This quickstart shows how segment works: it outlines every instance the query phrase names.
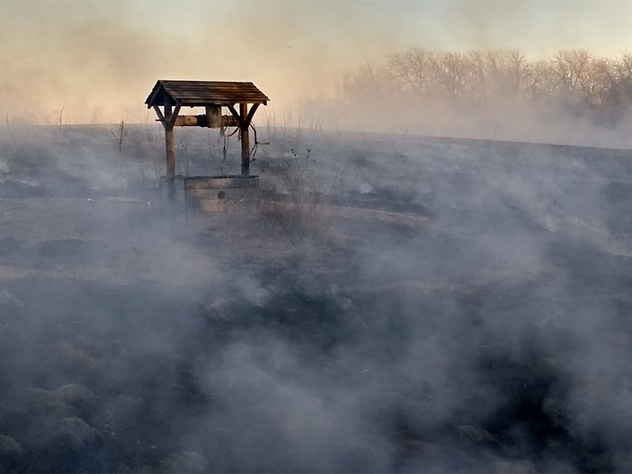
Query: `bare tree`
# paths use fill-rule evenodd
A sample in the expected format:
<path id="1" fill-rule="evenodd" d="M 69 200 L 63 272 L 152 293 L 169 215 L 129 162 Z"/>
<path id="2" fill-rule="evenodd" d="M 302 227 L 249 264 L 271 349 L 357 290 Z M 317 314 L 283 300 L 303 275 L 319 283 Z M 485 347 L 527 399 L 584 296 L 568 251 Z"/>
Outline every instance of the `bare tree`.
<path id="1" fill-rule="evenodd" d="M 65 108 L 65 106 L 62 106 L 62 107 L 60 110 L 58 117 L 58 126 L 61 128 L 63 125 L 63 116 Z"/>
<path id="2" fill-rule="evenodd" d="M 557 92 L 561 99 L 575 104 L 585 102 L 586 98 L 586 92 L 589 82 L 588 78 L 590 66 L 593 59 L 587 51 L 583 50 L 571 50 L 567 51 L 562 51 L 554 55 L 553 64 L 556 75 L 556 80 Z"/>
<path id="3" fill-rule="evenodd" d="M 504 107 L 532 104 L 537 107 L 562 106 L 567 112 L 605 117 L 614 112 L 620 115 L 632 102 L 632 53 L 625 53 L 615 60 L 595 57 L 585 50 L 560 51 L 548 60 L 528 61 L 519 49 L 499 50 L 475 50 L 467 53 L 453 52 L 436 52 L 421 48 L 413 48 L 388 56 L 384 66 L 367 64 L 344 76 L 338 95 L 349 103 L 382 107 L 395 106 L 415 101 L 425 106 L 438 105 L 439 109 L 458 113 L 489 104 Z"/>
<path id="4" fill-rule="evenodd" d="M 9 113 L 7 111 L 5 118 L 5 122 L 7 130 L 9 137 L 10 137 L 15 149 L 17 150 L 18 146 L 10 123 Z"/>
<path id="5" fill-rule="evenodd" d="M 119 151 L 119 153 L 123 154 L 123 143 L 129 132 L 125 128 L 125 122 L 122 120 L 116 132 L 111 130 L 110 132 L 114 138 L 117 144 Z"/>
<path id="6" fill-rule="evenodd" d="M 90 120 L 93 125 L 101 122 L 102 118 L 103 111 L 103 107 L 101 106 L 94 106 L 92 112 L 91 118 Z"/>
<path id="7" fill-rule="evenodd" d="M 632 101 L 632 53 L 625 52 L 612 65 L 617 89 L 616 92 L 616 97 L 619 102 L 630 104 Z"/>
<path id="8" fill-rule="evenodd" d="M 382 99 L 391 94 L 392 90 L 391 78 L 385 68 L 376 66 L 370 63 L 366 63 L 360 67 L 356 73 L 346 74 L 343 77 L 343 81 L 338 93 L 342 99 L 354 102 L 364 102 L 373 103 L 378 102 Z"/>
<path id="9" fill-rule="evenodd" d="M 525 90 L 529 80 L 529 71 L 528 64 L 522 52 L 519 49 L 515 48 L 503 52 L 503 64 L 505 71 L 502 91 L 505 96 L 510 97 L 516 100 L 524 99 L 526 95 Z"/>
<path id="10" fill-rule="evenodd" d="M 468 76 L 471 72 L 471 68 L 466 56 L 460 53 L 449 52 L 445 53 L 440 53 L 433 56 L 432 67 L 434 74 L 436 88 L 439 93 L 450 102 L 456 103 L 464 97 L 468 82 Z"/>
<path id="11" fill-rule="evenodd" d="M 388 61 L 387 70 L 395 80 L 399 81 L 403 84 L 404 88 L 419 97 L 423 97 L 430 93 L 432 77 L 432 53 L 422 48 L 412 48 L 403 53 L 399 53 L 388 56 Z"/>
<path id="12" fill-rule="evenodd" d="M 129 132 L 125 128 L 125 124 L 124 120 L 122 120 L 116 133 L 114 131 L 110 131 L 116 142 L 118 147 L 119 152 L 120 172 L 120 182 L 121 190 L 123 187 L 123 143 Z"/>
<path id="13" fill-rule="evenodd" d="M 555 96 L 557 88 L 557 82 L 556 73 L 551 62 L 549 61 L 540 60 L 529 64 L 527 71 L 525 89 L 525 97 L 532 102 L 542 102 Z"/>

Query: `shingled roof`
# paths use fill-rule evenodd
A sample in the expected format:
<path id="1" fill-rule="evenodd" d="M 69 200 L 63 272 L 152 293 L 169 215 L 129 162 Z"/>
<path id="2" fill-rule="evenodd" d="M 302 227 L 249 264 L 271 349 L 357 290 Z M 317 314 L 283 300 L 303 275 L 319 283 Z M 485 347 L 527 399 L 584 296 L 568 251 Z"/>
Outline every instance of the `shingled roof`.
<path id="1" fill-rule="evenodd" d="M 148 108 L 155 106 L 163 106 L 166 102 L 174 106 L 178 100 L 184 106 L 198 107 L 211 104 L 222 105 L 231 105 L 239 103 L 262 104 L 266 105 L 269 99 L 251 82 L 200 81 L 158 80 L 145 102 Z"/>

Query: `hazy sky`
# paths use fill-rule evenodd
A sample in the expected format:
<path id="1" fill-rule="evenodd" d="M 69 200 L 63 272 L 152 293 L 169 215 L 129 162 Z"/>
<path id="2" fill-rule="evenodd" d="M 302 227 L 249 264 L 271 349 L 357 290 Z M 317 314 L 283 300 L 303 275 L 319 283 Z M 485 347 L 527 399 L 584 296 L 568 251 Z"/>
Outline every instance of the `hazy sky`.
<path id="1" fill-rule="evenodd" d="M 464 51 L 475 48 L 520 48 L 529 58 L 548 57 L 560 49 L 583 48 L 599 55 L 615 55 L 632 48 L 632 0 L 331 0 L 48 0 L 0 0 L 0 112 L 58 115 L 63 105 L 69 121 L 87 119 L 96 106 L 103 107 L 105 118 L 140 120 L 144 101 L 156 79 L 241 80 L 252 81 L 271 98 L 270 107 L 281 108 L 301 98 L 332 94 L 343 73 L 367 62 L 380 63 L 389 54 L 417 46 L 435 49 Z"/>

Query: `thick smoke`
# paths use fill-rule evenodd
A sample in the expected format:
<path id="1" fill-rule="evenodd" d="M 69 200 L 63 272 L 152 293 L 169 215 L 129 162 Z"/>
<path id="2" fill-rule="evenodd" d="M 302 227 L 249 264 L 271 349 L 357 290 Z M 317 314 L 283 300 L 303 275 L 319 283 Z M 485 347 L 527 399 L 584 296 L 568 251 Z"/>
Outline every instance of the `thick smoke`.
<path id="1" fill-rule="evenodd" d="M 630 54 L 605 59 L 582 51 L 561 51 L 541 60 L 526 60 L 518 50 L 465 49 L 494 47 L 537 9 L 534 2 L 398 2 L 399 9 L 375 2 L 337 3 L 237 2 L 247 13 L 215 1 L 188 13 L 163 3 L 68 3 L 4 2 L 0 19 L 1 104 L 0 151 L 0 472 L 632 472 L 631 342 L 630 311 L 632 169 L 629 163 Z M 277 103 L 310 90 L 316 97 L 291 113 L 285 108 L 258 111 L 256 155 L 251 170 L 262 177 L 255 199 L 227 199 L 227 212 L 204 218 L 181 202 L 171 205 L 163 199 L 164 135 L 149 113 L 132 127 L 149 86 L 158 78 L 252 80 Z M 177 128 L 178 175 L 228 175 L 239 173 L 240 143 L 214 131 Z M 573 45 L 583 15 L 565 16 L 560 2 L 547 25 L 536 25 L 551 45 Z M 428 20 L 422 48 L 405 49 L 420 24 L 407 18 Z M 339 71 L 363 58 L 384 58 L 342 77 Z M 462 30 L 457 51 L 433 49 Z M 397 32 L 381 20 L 387 17 L 402 25 Z M 328 89 L 339 78 L 338 95 Z M 555 42 L 545 29 L 558 30 Z"/>
<path id="2" fill-rule="evenodd" d="M 279 472 L 630 471 L 630 329 L 629 325 L 630 223 L 624 212 L 632 198 L 628 152 L 621 150 L 281 128 L 259 129 L 260 144 L 252 168 L 262 179 L 261 202 L 236 202 L 229 213 L 196 222 L 191 209 L 169 208 L 152 189 L 162 180 L 162 137 L 158 128 L 133 127 L 119 150 L 114 127 L 33 127 L 5 130 L 1 140 L 3 229 L 0 239 L 0 355 L 0 470 L 12 472 Z M 224 162 L 222 137 L 213 131 L 177 129 L 180 174 L 233 174 L 239 166 L 239 145 L 230 139 Z M 278 202 L 307 204 L 311 196 L 296 197 L 301 189 L 321 190 L 318 207 L 281 208 Z M 293 221 L 308 208 L 310 220 Z"/>

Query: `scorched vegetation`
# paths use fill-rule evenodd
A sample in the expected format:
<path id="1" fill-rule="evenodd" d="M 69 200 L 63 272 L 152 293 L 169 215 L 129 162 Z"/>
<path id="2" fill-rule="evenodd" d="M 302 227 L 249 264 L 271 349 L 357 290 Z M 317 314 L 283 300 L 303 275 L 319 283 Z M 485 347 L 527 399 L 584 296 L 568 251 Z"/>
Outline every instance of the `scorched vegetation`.
<path id="1" fill-rule="evenodd" d="M 202 218 L 164 203 L 157 191 L 164 152 L 159 129 L 122 124 L 113 132 L 119 143 L 105 127 L 63 127 L 63 135 L 43 127 L 15 129 L 1 137 L 0 322 L 0 472 L 470 472 L 551 471 L 609 472 L 632 470 L 631 355 L 632 222 L 625 214 L 632 204 L 632 173 L 628 151 L 501 142 L 342 133 L 287 129 L 267 147 L 261 147 L 251 168 L 262 177 L 259 202 L 230 202 L 226 212 Z M 237 147 L 221 154 L 218 137 L 186 138 L 187 162 L 178 173 L 230 174 Z"/>

